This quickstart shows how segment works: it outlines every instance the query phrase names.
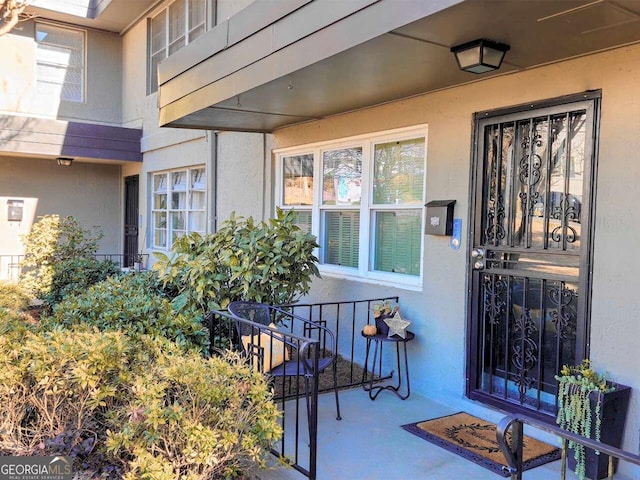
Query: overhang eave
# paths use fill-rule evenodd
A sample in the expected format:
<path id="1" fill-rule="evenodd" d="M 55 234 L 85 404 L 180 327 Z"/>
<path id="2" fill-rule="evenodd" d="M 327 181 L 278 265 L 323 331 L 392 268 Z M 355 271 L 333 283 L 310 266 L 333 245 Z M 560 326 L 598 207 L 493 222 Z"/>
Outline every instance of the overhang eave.
<path id="1" fill-rule="evenodd" d="M 229 36 L 222 33 L 233 31 L 235 16 L 217 26 L 195 42 L 181 50 L 160 64 L 158 77 L 160 83 L 158 93 L 160 126 L 218 129 L 232 129 L 242 131 L 271 131 L 286 125 L 317 119 L 322 116 L 306 114 L 305 103 L 315 103 L 318 99 L 305 100 L 304 95 L 295 97 L 294 104 L 264 110 L 246 105 L 242 106 L 242 95 L 285 78 L 384 34 L 466 0 L 441 0 L 408 2 L 399 8 L 396 0 L 359 0 L 351 2 L 314 1 L 295 1 L 295 8 L 280 12 L 282 16 L 269 25 L 255 32 L 235 35 L 239 39 L 234 45 L 220 45 Z M 244 19 L 252 9 L 258 11 L 266 2 L 258 0 L 241 12 Z M 240 117 L 250 122 L 239 124 Z M 202 125 L 203 118 L 213 122 Z"/>

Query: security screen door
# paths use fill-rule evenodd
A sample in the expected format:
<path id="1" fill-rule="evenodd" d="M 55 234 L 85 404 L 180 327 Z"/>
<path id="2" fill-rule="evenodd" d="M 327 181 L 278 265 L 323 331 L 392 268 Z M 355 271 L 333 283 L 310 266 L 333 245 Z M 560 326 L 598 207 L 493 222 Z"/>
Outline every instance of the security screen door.
<path id="1" fill-rule="evenodd" d="M 138 227 L 139 205 L 139 175 L 125 177 L 125 205 L 124 228 L 124 261 L 123 266 L 132 267 L 137 260 L 138 248 Z"/>
<path id="2" fill-rule="evenodd" d="M 532 105 L 476 115 L 476 133 L 472 204 L 474 215 L 471 226 L 472 248 L 470 252 L 469 341 L 467 394 L 472 398 L 512 411 L 537 412 L 543 417 L 556 411 L 555 397 L 557 385 L 554 376 L 564 364 L 580 361 L 588 352 L 591 216 L 599 92 L 591 92 L 537 105 Z"/>

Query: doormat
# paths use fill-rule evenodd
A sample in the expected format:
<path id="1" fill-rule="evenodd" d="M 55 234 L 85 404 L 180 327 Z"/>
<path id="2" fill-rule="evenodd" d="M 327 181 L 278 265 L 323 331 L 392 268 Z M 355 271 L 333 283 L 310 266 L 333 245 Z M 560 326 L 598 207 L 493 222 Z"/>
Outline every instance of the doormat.
<path id="1" fill-rule="evenodd" d="M 402 428 L 415 435 L 459 455 L 504 477 L 510 476 L 503 469 L 507 464 L 496 440 L 496 425 L 463 412 L 424 421 L 403 425 Z M 560 459 L 560 452 L 558 448 L 524 435 L 523 471 Z"/>

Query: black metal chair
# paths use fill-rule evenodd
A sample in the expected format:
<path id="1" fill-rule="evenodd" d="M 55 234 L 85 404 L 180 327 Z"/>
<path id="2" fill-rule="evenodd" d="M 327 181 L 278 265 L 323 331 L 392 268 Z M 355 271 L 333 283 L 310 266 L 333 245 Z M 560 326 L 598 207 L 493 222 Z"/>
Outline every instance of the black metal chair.
<path id="1" fill-rule="evenodd" d="M 337 347 L 334 333 L 325 326 L 286 311 L 280 308 L 257 302 L 236 301 L 229 304 L 228 310 L 232 316 L 249 322 L 236 322 L 236 328 L 245 352 L 254 366 L 274 377 L 303 377 L 305 384 L 305 393 L 308 407 L 309 404 L 310 380 L 330 367 L 333 369 L 333 380 L 336 402 L 337 420 L 341 420 L 338 391 L 336 362 L 337 354 Z M 318 366 L 316 372 L 308 350 L 309 344 L 301 344 L 289 341 L 285 333 L 274 328 L 277 323 L 288 324 L 289 331 L 293 334 L 297 332 L 309 338 L 318 339 L 323 355 L 318 354 Z M 287 350 L 283 356 L 282 347 Z"/>

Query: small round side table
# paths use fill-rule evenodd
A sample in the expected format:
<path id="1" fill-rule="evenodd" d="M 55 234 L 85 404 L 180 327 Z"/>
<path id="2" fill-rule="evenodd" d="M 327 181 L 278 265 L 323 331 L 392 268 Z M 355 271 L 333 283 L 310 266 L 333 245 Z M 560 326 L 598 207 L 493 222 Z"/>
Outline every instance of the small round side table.
<path id="1" fill-rule="evenodd" d="M 406 344 L 415 338 L 414 332 L 406 331 L 406 337 L 402 338 L 397 335 L 390 337 L 386 334 L 366 335 L 362 333 L 367 342 L 366 347 L 365 363 L 363 375 L 363 389 L 367 391 L 371 400 L 374 401 L 381 391 L 386 390 L 390 391 L 403 400 L 409 397 L 410 393 L 409 368 Z M 378 371 L 379 380 L 393 377 L 394 370 L 386 377 L 382 377 L 382 350 L 385 343 L 395 344 L 396 348 L 396 360 L 398 375 L 398 380 L 397 385 L 373 385 L 376 374 L 376 360 L 378 360 Z M 372 342 L 375 344 L 371 372 L 368 385 L 366 381 L 366 376 L 368 371 L 368 362 Z M 404 362 L 404 379 L 406 382 L 406 393 L 400 393 L 403 381 L 401 365 L 400 346 L 403 346 Z M 378 351 L 380 351 L 380 358 L 378 359 Z"/>

